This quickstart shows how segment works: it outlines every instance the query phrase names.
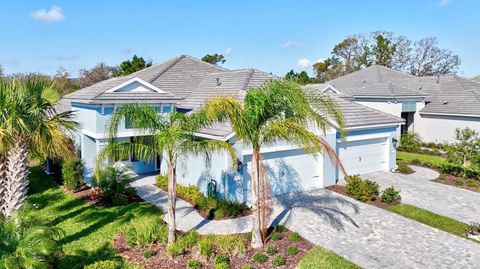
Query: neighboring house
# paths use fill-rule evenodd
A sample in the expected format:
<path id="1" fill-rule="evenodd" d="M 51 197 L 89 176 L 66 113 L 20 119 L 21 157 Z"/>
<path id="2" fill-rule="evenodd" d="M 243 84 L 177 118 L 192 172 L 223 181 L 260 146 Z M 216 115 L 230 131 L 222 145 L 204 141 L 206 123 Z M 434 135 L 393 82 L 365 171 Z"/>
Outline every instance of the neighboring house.
<path id="1" fill-rule="evenodd" d="M 66 95 L 62 102 L 62 108 L 75 110 L 82 127 L 76 139 L 85 165 L 85 173 L 87 177 L 92 174 L 96 156 L 107 143 L 108 132 L 105 128 L 115 108 L 125 103 L 138 102 L 148 103 L 156 107 L 159 113 L 168 113 L 173 110 L 187 113 L 201 107 L 208 98 L 230 95 L 242 99 L 249 88 L 262 86 L 268 81 L 277 78 L 270 74 L 253 69 L 228 70 L 199 60 L 189 56 L 183 55 L 126 76 L 113 78 Z M 333 124 L 325 136 L 317 130 L 312 130 L 321 135 L 336 150 L 349 174 L 360 174 L 383 170 L 388 171 L 395 167 L 395 144 L 398 138 L 396 134 L 404 120 L 399 118 L 349 101 L 331 94 L 345 114 L 347 135 L 343 139 Z M 227 123 L 218 123 L 198 131 L 197 135 L 204 138 L 227 141 L 233 145 L 237 151 L 238 158 L 233 166 L 226 153 L 214 154 L 208 167 L 200 156 L 189 156 L 179 162 L 177 174 L 179 185 L 198 185 L 204 192 L 209 181 L 216 180 L 218 192 L 225 197 L 243 202 L 249 200 L 249 172 L 252 151 L 235 138 L 235 134 Z M 343 176 L 328 158 L 318 154 L 314 156 L 285 141 L 268 147 L 264 147 L 262 152 L 273 195 L 320 188 L 335 184 L 336 180 Z M 132 157 L 122 162 L 127 165 L 137 174 L 149 173 L 165 169 L 158 155 L 156 158 L 146 162 L 136 160 Z M 128 122 L 120 125 L 117 139 L 129 141 L 137 135 L 142 135 L 140 131 L 132 129 Z"/>
<path id="2" fill-rule="evenodd" d="M 398 117 L 402 117 L 405 121 L 405 125 L 401 128 L 401 132 L 412 131 L 419 133 L 425 142 L 453 142 L 455 138 L 455 129 L 469 127 L 480 131 L 480 82 L 456 76 L 417 77 L 381 66 L 373 66 L 335 79 L 322 84 L 311 84 L 306 87 L 323 91 L 327 93 L 334 92 L 343 95 L 343 98 L 368 106 Z"/>

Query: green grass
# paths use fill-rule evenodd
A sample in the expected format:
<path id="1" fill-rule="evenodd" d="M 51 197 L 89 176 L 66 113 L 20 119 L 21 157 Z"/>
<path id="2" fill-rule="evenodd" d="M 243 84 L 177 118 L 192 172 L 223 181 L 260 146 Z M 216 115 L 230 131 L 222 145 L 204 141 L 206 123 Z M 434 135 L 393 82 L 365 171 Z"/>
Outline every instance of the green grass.
<path id="1" fill-rule="evenodd" d="M 314 269 L 318 268 L 329 269 L 360 269 L 360 267 L 354 264 L 340 256 L 339 256 L 332 252 L 317 246 L 315 247 L 306 254 L 299 263 L 297 268 L 304 269 Z"/>
<path id="2" fill-rule="evenodd" d="M 397 162 L 405 162 L 409 163 L 413 159 L 418 159 L 422 161 L 422 163 L 427 162 L 428 162 L 435 166 L 440 167 L 445 163 L 447 163 L 446 159 L 440 156 L 427 155 L 414 153 L 405 152 L 401 151 L 397 151 Z"/>
<path id="3" fill-rule="evenodd" d="M 407 204 L 402 204 L 400 205 L 394 205 L 387 208 L 390 211 L 419 222 L 446 232 L 451 233 L 458 236 L 465 237 L 465 231 L 468 227 L 468 225 L 464 223 L 458 221 L 432 212 L 424 209 L 418 208 L 414 206 Z"/>
<path id="4" fill-rule="evenodd" d="M 111 244 L 115 236 L 125 229 L 130 220 L 140 216 L 157 216 L 161 213 L 158 208 L 146 203 L 135 203 L 125 206 L 106 208 L 88 205 L 87 203 L 63 192 L 55 183 L 52 178 L 47 176 L 37 167 L 32 167 L 30 177 L 30 195 L 27 199 L 37 207 L 38 215 L 48 219 L 54 225 L 62 229 L 65 233 L 63 237 L 60 241 L 64 254 L 59 261 L 58 268 L 79 269 L 96 261 L 112 259 L 117 260 L 122 260 L 116 253 Z"/>

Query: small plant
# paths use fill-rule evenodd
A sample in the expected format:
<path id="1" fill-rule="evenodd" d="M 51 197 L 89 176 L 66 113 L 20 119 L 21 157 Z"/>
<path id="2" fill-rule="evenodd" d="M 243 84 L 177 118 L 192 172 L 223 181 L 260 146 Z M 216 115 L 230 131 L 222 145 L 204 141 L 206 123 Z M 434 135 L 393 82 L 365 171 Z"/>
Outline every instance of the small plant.
<path id="1" fill-rule="evenodd" d="M 65 187 L 69 190 L 74 192 L 79 190 L 84 183 L 83 172 L 83 163 L 81 159 L 77 157 L 65 160 L 62 165 L 62 175 L 64 182 Z"/>
<path id="2" fill-rule="evenodd" d="M 463 186 L 465 182 L 464 181 L 463 179 L 457 179 L 459 178 L 455 179 L 454 184 L 457 186 Z"/>
<path id="3" fill-rule="evenodd" d="M 277 267 L 279 267 L 283 265 L 285 265 L 285 258 L 283 256 L 279 255 L 275 256 L 272 260 L 272 264 Z"/>
<path id="4" fill-rule="evenodd" d="M 274 246 L 268 246 L 266 252 L 267 254 L 272 255 L 278 253 L 277 247 L 276 249 Z"/>
<path id="5" fill-rule="evenodd" d="M 399 162 L 398 165 L 398 171 L 401 173 L 405 174 L 409 174 L 411 173 L 411 169 L 408 165 L 407 163 L 403 162 Z"/>
<path id="6" fill-rule="evenodd" d="M 477 187 L 477 185 L 474 180 L 470 179 L 469 178 L 466 182 L 466 185 L 471 188 L 473 188 Z"/>
<path id="7" fill-rule="evenodd" d="M 357 175 L 352 176 L 348 176 L 346 179 L 347 184 L 346 185 L 346 193 L 352 196 L 356 199 L 360 201 L 364 201 L 375 200 L 379 193 L 379 186 L 376 182 L 368 180 L 363 180 Z"/>
<path id="8" fill-rule="evenodd" d="M 281 233 L 285 232 L 286 229 L 285 226 L 281 225 L 277 225 L 274 230 L 277 232 Z"/>
<path id="9" fill-rule="evenodd" d="M 220 264 L 215 264 L 214 268 L 217 269 L 230 269 L 230 265 L 227 263 L 218 263 Z"/>
<path id="10" fill-rule="evenodd" d="M 98 188 L 101 192 L 103 198 L 108 202 L 112 202 L 114 197 L 118 197 L 123 195 L 135 193 L 135 189 L 129 187 L 129 186 L 133 179 L 132 175 L 128 173 L 128 169 L 124 167 L 122 168 L 118 168 L 113 166 L 109 166 L 102 170 L 98 172 L 98 177 L 93 178 L 92 183 L 93 187 Z"/>
<path id="11" fill-rule="evenodd" d="M 287 248 L 287 252 L 291 255 L 293 256 L 294 255 L 298 254 L 298 248 L 294 246 L 290 246 Z"/>
<path id="12" fill-rule="evenodd" d="M 252 268 L 254 267 L 249 264 L 245 264 L 241 266 L 241 269 L 254 269 Z"/>
<path id="13" fill-rule="evenodd" d="M 448 175 L 443 173 L 439 175 L 438 179 L 443 181 L 447 179 L 448 177 Z"/>
<path id="14" fill-rule="evenodd" d="M 252 239 L 252 232 L 248 232 L 247 234 L 246 232 L 246 239 L 249 241 L 253 240 Z"/>
<path id="15" fill-rule="evenodd" d="M 152 257 L 156 254 L 155 250 L 151 249 L 148 249 L 144 251 L 143 254 L 144 258 L 147 259 L 151 258 Z"/>
<path id="16" fill-rule="evenodd" d="M 155 218 L 147 217 L 140 217 L 131 221 L 127 227 L 125 232 L 127 239 L 127 245 L 131 247 L 136 246 L 144 246 L 149 244 L 158 243 L 166 243 L 168 236 L 168 230 L 162 219 L 159 217 Z"/>
<path id="17" fill-rule="evenodd" d="M 388 187 L 390 188 L 385 189 L 382 194 L 381 197 L 381 201 L 388 204 L 395 204 L 400 203 L 401 199 L 401 197 L 399 193 L 400 192 L 394 189 L 396 188 L 392 187 Z"/>
<path id="18" fill-rule="evenodd" d="M 200 261 L 192 259 L 190 260 L 188 260 L 187 264 L 188 268 L 193 269 L 200 269 L 202 265 L 201 265 Z"/>
<path id="19" fill-rule="evenodd" d="M 206 258 L 207 260 L 213 253 L 213 237 L 209 236 L 201 239 L 200 240 L 198 244 L 200 255 Z"/>
<path id="20" fill-rule="evenodd" d="M 411 132 L 407 132 L 403 134 L 402 133 L 400 140 L 400 149 L 408 152 L 415 152 L 419 151 L 422 143 L 421 137 L 417 133 Z"/>
<path id="21" fill-rule="evenodd" d="M 230 262 L 229 258 L 226 256 L 220 255 L 221 256 L 217 256 L 215 259 L 214 263 L 215 265 L 223 263 L 229 264 Z"/>
<path id="22" fill-rule="evenodd" d="M 260 252 L 255 253 L 252 257 L 252 258 L 255 262 L 262 263 L 266 262 L 268 259 L 268 257 L 264 254 Z"/>
<path id="23" fill-rule="evenodd" d="M 294 243 L 297 242 L 301 241 L 302 238 L 301 237 L 298 233 L 294 232 L 293 232 L 289 234 L 288 239 L 292 242 Z"/>
<path id="24" fill-rule="evenodd" d="M 122 268 L 122 263 L 118 261 L 112 260 L 105 260 L 103 261 L 98 261 L 94 263 L 87 265 L 82 268 L 86 269 L 117 269 Z"/>
<path id="25" fill-rule="evenodd" d="M 200 235 L 195 231 L 190 231 L 185 234 L 177 238 L 177 239 L 174 243 L 167 246 L 167 253 L 172 257 L 178 256 L 184 254 L 187 250 L 188 249 L 196 245 L 200 239 Z"/>
<path id="26" fill-rule="evenodd" d="M 220 253 L 225 254 L 230 254 L 234 256 L 245 253 L 247 248 L 244 241 L 240 236 L 236 235 L 219 235 L 215 237 L 215 244 L 216 248 Z"/>
<path id="27" fill-rule="evenodd" d="M 421 163 L 423 162 L 419 159 L 415 158 L 411 160 L 410 159 L 410 164 L 417 165 L 423 164 Z"/>
<path id="28" fill-rule="evenodd" d="M 218 209 L 214 211 L 214 218 L 217 219 L 221 219 L 225 217 L 225 215 L 222 209 Z"/>
<path id="29" fill-rule="evenodd" d="M 429 161 L 426 161 L 422 162 L 422 165 L 426 167 L 432 168 L 433 166 L 433 164 Z"/>
<path id="30" fill-rule="evenodd" d="M 282 239 L 282 237 L 281 233 L 277 232 L 273 232 L 271 236 L 271 240 L 274 241 L 278 241 Z"/>

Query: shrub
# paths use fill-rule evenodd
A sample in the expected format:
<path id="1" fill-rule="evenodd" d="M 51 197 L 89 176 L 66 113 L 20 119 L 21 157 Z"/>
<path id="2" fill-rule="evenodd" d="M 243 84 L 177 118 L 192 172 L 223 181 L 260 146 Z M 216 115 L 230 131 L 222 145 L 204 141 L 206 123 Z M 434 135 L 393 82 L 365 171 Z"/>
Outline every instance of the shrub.
<path id="1" fill-rule="evenodd" d="M 282 233 L 286 230 L 285 226 L 281 225 L 277 225 L 274 230 L 277 232 Z"/>
<path id="2" fill-rule="evenodd" d="M 62 165 L 62 174 L 64 182 L 65 187 L 69 190 L 74 192 L 80 189 L 80 187 L 84 184 L 83 171 L 83 163 L 81 159 L 77 157 L 65 160 Z"/>
<path id="3" fill-rule="evenodd" d="M 148 249 L 144 251 L 143 255 L 145 259 L 148 259 L 152 257 L 156 254 L 155 250 L 151 249 Z"/>
<path id="4" fill-rule="evenodd" d="M 118 261 L 110 260 L 106 260 L 104 261 L 98 261 L 89 265 L 84 266 L 83 268 L 86 269 L 118 269 L 122 268 L 122 263 Z"/>
<path id="5" fill-rule="evenodd" d="M 379 193 L 379 185 L 375 182 L 368 180 L 363 181 L 357 174 L 353 176 L 348 176 L 346 179 L 347 184 L 346 185 L 346 194 L 353 196 L 356 200 L 362 201 L 375 200 Z"/>
<path id="6" fill-rule="evenodd" d="M 290 246 L 287 248 L 287 252 L 291 255 L 295 255 L 298 254 L 298 248 L 294 246 Z"/>
<path id="7" fill-rule="evenodd" d="M 407 163 L 403 162 L 399 162 L 398 165 L 398 170 L 400 173 L 409 174 L 411 172 L 411 168 L 409 167 Z"/>
<path id="8" fill-rule="evenodd" d="M 226 256 L 220 255 L 221 256 L 217 256 L 215 259 L 214 263 L 215 265 L 223 263 L 229 264 L 230 262 L 229 258 Z"/>
<path id="9" fill-rule="evenodd" d="M 294 242 L 298 242 L 302 239 L 301 237 L 298 233 L 294 232 L 293 232 L 289 234 L 288 238 L 290 241 L 296 243 Z"/>
<path id="10" fill-rule="evenodd" d="M 410 159 L 410 164 L 417 165 L 419 165 L 423 162 L 419 159 L 415 158 L 411 160 Z"/>
<path id="11" fill-rule="evenodd" d="M 215 245 L 219 252 L 223 254 L 230 254 L 234 256 L 245 253 L 247 248 L 244 241 L 240 236 L 236 235 L 218 235 L 217 237 L 216 235 Z"/>
<path id="12" fill-rule="evenodd" d="M 214 213 L 214 218 L 217 219 L 221 219 L 225 217 L 225 215 L 222 209 L 217 209 L 219 210 L 215 210 Z"/>
<path id="13" fill-rule="evenodd" d="M 156 185 L 163 189 L 168 189 L 168 179 L 167 175 L 159 174 L 156 179 Z"/>
<path id="14" fill-rule="evenodd" d="M 464 180 L 462 179 L 455 179 L 455 182 L 454 180 L 455 185 L 459 186 L 463 186 L 464 184 Z"/>
<path id="15" fill-rule="evenodd" d="M 281 233 L 277 232 L 273 232 L 271 236 L 271 240 L 273 241 L 277 241 L 281 240 L 282 236 Z"/>
<path id="16" fill-rule="evenodd" d="M 429 161 L 426 161 L 422 162 L 422 164 L 423 166 L 431 168 L 435 166 Z"/>
<path id="17" fill-rule="evenodd" d="M 401 201 L 401 197 L 399 193 L 399 191 L 395 190 L 394 187 L 390 187 L 386 189 L 385 189 L 382 194 L 381 197 L 381 201 L 388 204 L 395 204 L 400 202 Z"/>
<path id="18" fill-rule="evenodd" d="M 220 264 L 215 264 L 214 268 L 217 269 L 230 269 L 230 265 L 227 263 L 218 263 Z"/>
<path id="19" fill-rule="evenodd" d="M 252 232 L 248 232 L 247 234 L 246 232 L 246 239 L 249 241 L 253 240 L 252 239 Z"/>
<path id="20" fill-rule="evenodd" d="M 104 199 L 111 202 L 115 196 L 122 196 L 122 195 L 135 193 L 135 189 L 131 188 L 129 186 L 133 179 L 133 176 L 129 174 L 127 168 L 120 168 L 109 166 L 99 172 L 99 176 L 92 181 L 92 185 L 100 190 Z"/>
<path id="21" fill-rule="evenodd" d="M 193 269 L 199 269 L 201 268 L 201 264 L 200 261 L 191 259 L 192 260 L 188 260 L 187 264 L 188 268 Z"/>
<path id="22" fill-rule="evenodd" d="M 208 259 L 213 253 L 213 243 L 214 237 L 212 236 L 208 236 L 201 239 L 200 240 L 198 244 L 200 255 Z"/>
<path id="23" fill-rule="evenodd" d="M 438 179 L 444 181 L 442 180 L 446 180 L 448 177 L 448 175 L 443 173 L 439 175 Z"/>
<path id="24" fill-rule="evenodd" d="M 187 250 L 188 249 L 196 245 L 200 239 L 200 235 L 195 231 L 190 231 L 185 234 L 177 238 L 176 242 L 167 246 L 167 253 L 172 257 L 173 257 L 184 254 Z"/>
<path id="25" fill-rule="evenodd" d="M 435 149 L 431 151 L 432 156 L 433 155 L 434 155 L 438 156 L 443 154 L 437 149 Z"/>
<path id="26" fill-rule="evenodd" d="M 274 266 L 279 267 L 283 265 L 285 265 L 285 259 L 283 256 L 279 255 L 278 255 L 273 258 L 272 263 Z"/>
<path id="27" fill-rule="evenodd" d="M 278 252 L 277 248 L 276 248 L 273 246 L 268 246 L 266 252 L 267 254 L 272 255 L 277 253 Z"/>
<path id="28" fill-rule="evenodd" d="M 241 266 L 241 269 L 254 269 L 252 268 L 254 267 L 249 264 L 245 264 Z"/>
<path id="29" fill-rule="evenodd" d="M 421 138 L 417 133 L 411 132 L 407 132 L 403 134 L 402 133 L 400 140 L 400 148 L 405 151 L 412 152 L 416 152 L 420 150 L 421 142 L 422 144 Z"/>
<path id="30" fill-rule="evenodd" d="M 144 246 L 149 244 L 158 243 L 166 243 L 168 238 L 168 228 L 160 217 L 151 218 L 153 217 L 140 217 L 131 221 L 131 223 L 127 227 L 125 232 L 127 239 L 127 243 L 130 247 L 137 246 Z"/>
<path id="31" fill-rule="evenodd" d="M 430 148 L 436 148 L 436 144 L 433 142 L 429 142 L 429 144 L 428 142 L 426 146 Z"/>
<path id="32" fill-rule="evenodd" d="M 262 263 L 266 262 L 268 259 L 268 257 L 264 254 L 260 252 L 255 253 L 252 257 L 252 258 L 255 262 Z"/>
<path id="33" fill-rule="evenodd" d="M 475 181 L 471 179 L 468 179 L 466 182 L 466 184 L 467 186 L 472 188 L 477 187 L 477 185 Z"/>

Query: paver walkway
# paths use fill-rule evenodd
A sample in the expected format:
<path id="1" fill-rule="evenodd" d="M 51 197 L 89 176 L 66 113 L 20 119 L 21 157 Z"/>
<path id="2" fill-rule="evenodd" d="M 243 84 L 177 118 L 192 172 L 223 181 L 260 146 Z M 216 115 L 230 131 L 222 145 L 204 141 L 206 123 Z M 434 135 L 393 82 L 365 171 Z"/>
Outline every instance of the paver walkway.
<path id="1" fill-rule="evenodd" d="M 362 177 L 370 179 L 379 183 L 382 189 L 392 186 L 401 191 L 402 202 L 426 209 L 436 213 L 442 215 L 461 221 L 468 224 L 480 222 L 480 193 L 475 192 L 452 186 L 431 181 L 432 179 L 436 179 L 439 175 L 436 171 L 426 168 L 415 166 L 411 166 L 415 173 L 409 175 L 387 172 L 378 172 L 364 175 Z"/>
<path id="2" fill-rule="evenodd" d="M 329 249 L 364 268 L 480 268 L 480 244 L 455 236 L 378 208 L 358 202 L 350 198 L 324 189 L 313 191 L 280 196 L 274 199 L 272 217 L 272 222 L 283 224 L 290 229 L 297 232 L 313 243 Z M 251 222 L 249 217 L 243 217 L 238 219 L 217 221 L 205 221 L 195 212 L 191 205 L 179 199 L 177 203 L 177 224 L 179 229 L 184 230 L 195 228 L 201 233 L 232 233 L 245 232 L 251 230 Z M 139 195 L 146 200 L 164 209 L 167 201 L 166 192 L 152 185 L 155 179 L 144 178 L 134 183 Z"/>

